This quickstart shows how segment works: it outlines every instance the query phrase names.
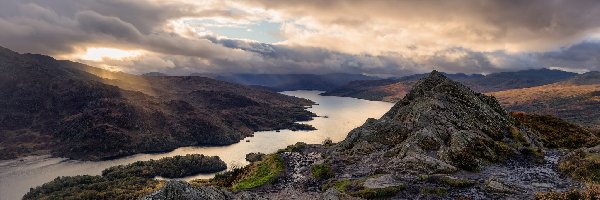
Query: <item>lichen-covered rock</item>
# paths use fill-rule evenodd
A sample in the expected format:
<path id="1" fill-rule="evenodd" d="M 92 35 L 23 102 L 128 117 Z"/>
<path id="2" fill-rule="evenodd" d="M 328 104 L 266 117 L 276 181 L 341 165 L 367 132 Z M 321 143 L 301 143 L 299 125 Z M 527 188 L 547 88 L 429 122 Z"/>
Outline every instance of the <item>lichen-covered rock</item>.
<path id="1" fill-rule="evenodd" d="M 475 171 L 488 164 L 497 162 L 513 154 L 528 153 L 536 155 L 541 155 L 541 145 L 535 135 L 526 128 L 518 126 L 515 121 L 500 105 L 495 98 L 474 92 L 457 82 L 451 80 L 435 70 L 430 75 L 420 80 L 408 94 L 380 119 L 370 119 L 362 126 L 351 131 L 345 140 L 338 145 L 341 152 L 355 152 L 358 147 L 366 154 L 374 155 L 384 151 L 388 158 L 386 163 L 379 163 L 384 166 L 429 173 L 446 173 L 460 169 L 471 171 Z M 380 148 L 362 150 L 365 142 L 374 147 L 384 145 Z"/>

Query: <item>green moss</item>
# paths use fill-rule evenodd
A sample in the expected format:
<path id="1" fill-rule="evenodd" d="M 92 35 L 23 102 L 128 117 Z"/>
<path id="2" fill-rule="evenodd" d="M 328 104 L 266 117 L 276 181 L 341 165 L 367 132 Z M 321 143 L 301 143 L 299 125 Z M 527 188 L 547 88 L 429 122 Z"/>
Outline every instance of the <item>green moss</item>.
<path id="1" fill-rule="evenodd" d="M 231 187 L 234 191 L 252 189 L 266 184 L 271 183 L 278 178 L 283 171 L 284 167 L 283 159 L 277 154 L 272 154 L 268 156 L 264 160 L 257 163 L 252 167 L 250 169 L 247 174 Z"/>
<path id="2" fill-rule="evenodd" d="M 331 168 L 328 164 L 322 163 L 324 164 L 317 164 L 312 166 L 311 170 L 313 177 L 322 180 L 328 179 L 334 177 L 334 174 Z"/>
<path id="3" fill-rule="evenodd" d="M 351 184 L 351 181 L 347 179 L 339 181 L 334 184 L 334 189 L 335 187 L 338 191 L 342 192 L 345 192 L 347 187 Z"/>

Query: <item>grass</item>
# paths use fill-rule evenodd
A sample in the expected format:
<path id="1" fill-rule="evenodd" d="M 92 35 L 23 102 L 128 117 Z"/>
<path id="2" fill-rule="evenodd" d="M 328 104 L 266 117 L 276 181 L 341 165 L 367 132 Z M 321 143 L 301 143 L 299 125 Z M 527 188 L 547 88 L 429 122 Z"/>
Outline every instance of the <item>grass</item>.
<path id="1" fill-rule="evenodd" d="M 566 157 L 559 163 L 559 169 L 563 172 L 576 179 L 590 183 L 600 184 L 600 153 L 592 153 L 586 152 L 582 150 L 576 150 L 573 154 Z"/>
<path id="2" fill-rule="evenodd" d="M 531 114 L 520 112 L 514 112 L 510 114 L 520 123 L 530 128 L 540 139 L 543 143 L 545 147 L 554 148 L 565 148 L 574 149 L 584 147 L 591 147 L 600 144 L 600 138 L 596 137 L 591 131 L 585 128 L 568 122 L 555 116 Z"/>
<path id="3" fill-rule="evenodd" d="M 316 178 L 322 180 L 328 179 L 334 177 L 334 174 L 332 170 L 330 165 L 324 163 L 322 164 L 317 164 L 312 166 L 311 168 L 312 176 Z"/>
<path id="4" fill-rule="evenodd" d="M 275 181 L 284 170 L 284 166 L 283 159 L 277 154 L 271 154 L 266 157 L 263 161 L 260 161 L 249 168 L 249 170 L 237 183 L 233 184 L 232 189 L 235 191 L 252 189 Z"/>

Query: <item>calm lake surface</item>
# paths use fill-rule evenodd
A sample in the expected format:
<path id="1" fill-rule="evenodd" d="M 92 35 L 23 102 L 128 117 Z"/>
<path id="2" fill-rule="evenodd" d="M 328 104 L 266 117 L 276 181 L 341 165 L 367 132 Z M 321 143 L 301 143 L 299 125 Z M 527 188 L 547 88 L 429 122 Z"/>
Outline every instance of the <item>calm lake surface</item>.
<path id="1" fill-rule="evenodd" d="M 320 104 L 308 109 L 312 112 L 324 117 L 319 117 L 306 123 L 312 125 L 318 129 L 314 131 L 300 131 L 294 132 L 289 130 L 256 132 L 253 137 L 249 137 L 238 143 L 229 146 L 213 147 L 183 147 L 167 153 L 153 154 L 140 154 L 113 160 L 96 162 L 67 160 L 63 158 L 50 158 L 46 156 L 39 156 L 7 161 L 0 161 L 0 200 L 7 200 L 20 199 L 32 187 L 39 186 L 59 176 L 88 175 L 100 175 L 102 170 L 112 166 L 127 164 L 137 161 L 156 159 L 178 155 L 193 154 L 217 155 L 231 167 L 235 165 L 246 165 L 245 157 L 246 153 L 257 152 L 270 153 L 297 142 L 320 143 L 326 138 L 330 138 L 335 142 L 343 140 L 349 131 L 363 124 L 367 118 L 379 118 L 394 105 L 390 103 L 370 101 L 344 97 L 319 96 L 320 91 L 289 91 L 282 94 L 306 98 Z M 215 174 L 205 174 L 183 178 L 189 180 L 199 178 L 210 178 Z"/>

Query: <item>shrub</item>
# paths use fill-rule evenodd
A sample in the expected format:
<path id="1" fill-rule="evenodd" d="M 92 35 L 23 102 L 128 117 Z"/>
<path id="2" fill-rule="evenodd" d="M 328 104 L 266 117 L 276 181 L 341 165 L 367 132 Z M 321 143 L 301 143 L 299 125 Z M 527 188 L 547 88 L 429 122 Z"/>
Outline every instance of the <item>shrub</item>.
<path id="1" fill-rule="evenodd" d="M 311 170 L 313 177 L 322 180 L 328 179 L 334 177 L 334 174 L 331 168 L 328 164 L 322 163 L 324 164 L 317 164 L 312 166 Z"/>
<path id="2" fill-rule="evenodd" d="M 322 145 L 326 146 L 330 146 L 333 145 L 333 140 L 332 142 L 331 138 L 327 137 L 322 143 Z"/>

